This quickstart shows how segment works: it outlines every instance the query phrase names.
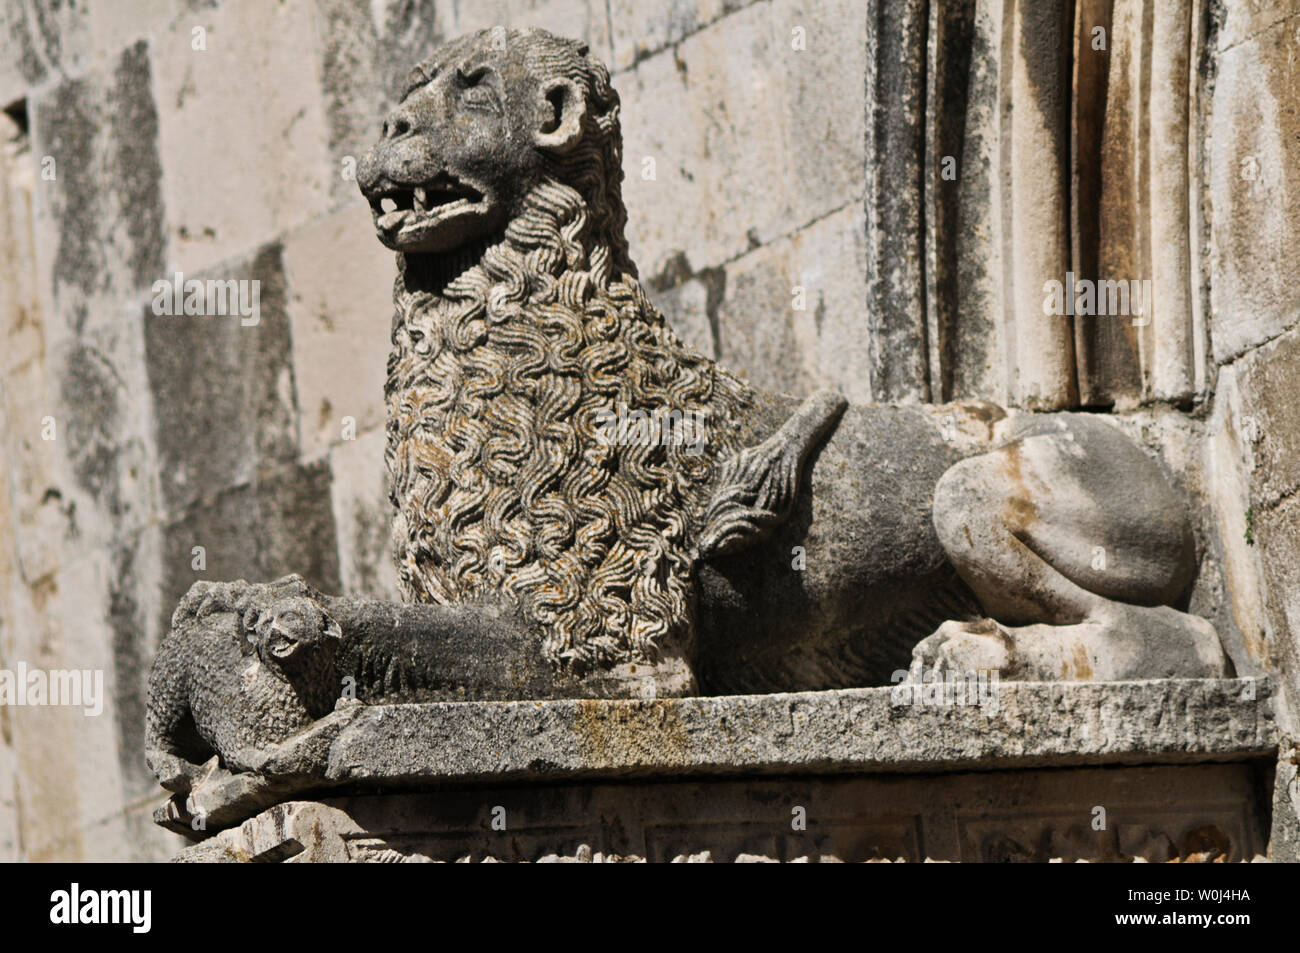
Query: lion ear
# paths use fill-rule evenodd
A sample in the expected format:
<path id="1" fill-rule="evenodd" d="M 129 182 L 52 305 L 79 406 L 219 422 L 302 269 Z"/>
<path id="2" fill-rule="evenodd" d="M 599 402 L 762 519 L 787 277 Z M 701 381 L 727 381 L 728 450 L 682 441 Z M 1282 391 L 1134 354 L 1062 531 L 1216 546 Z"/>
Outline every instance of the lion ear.
<path id="1" fill-rule="evenodd" d="M 411 69 L 407 76 L 401 99 L 403 99 L 416 89 L 429 83 L 431 78 L 422 65 L 418 65 Z"/>
<path id="2" fill-rule="evenodd" d="M 261 620 L 261 613 L 254 607 L 249 607 L 244 613 L 241 620 L 243 633 L 243 637 L 239 642 L 241 655 L 248 656 L 256 650 L 258 635 L 256 628 Z"/>
<path id="3" fill-rule="evenodd" d="M 585 98 L 579 87 L 570 79 L 559 77 L 549 81 L 541 87 L 541 113 L 543 117 L 540 127 L 533 135 L 534 143 L 539 147 L 558 152 L 565 152 L 577 145 L 581 137 L 581 128 L 586 106 Z"/>

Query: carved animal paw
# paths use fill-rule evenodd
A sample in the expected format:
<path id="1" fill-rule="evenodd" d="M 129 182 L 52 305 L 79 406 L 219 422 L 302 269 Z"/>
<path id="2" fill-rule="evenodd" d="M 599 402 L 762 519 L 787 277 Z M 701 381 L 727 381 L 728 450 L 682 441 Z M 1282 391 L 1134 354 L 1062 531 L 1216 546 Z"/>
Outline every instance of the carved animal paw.
<path id="1" fill-rule="evenodd" d="M 230 753 L 225 758 L 226 766 L 231 773 L 262 772 L 275 752 L 272 750 L 247 747 Z"/>
<path id="2" fill-rule="evenodd" d="M 182 793 L 191 789 L 195 778 L 203 771 L 203 767 L 186 761 L 179 757 L 158 749 L 152 749 L 146 752 L 146 763 L 157 778 L 162 788 L 175 793 Z"/>
<path id="3" fill-rule="evenodd" d="M 250 585 L 243 581 L 223 582 L 200 581 L 194 583 L 178 604 L 173 617 L 174 626 L 187 617 L 201 619 L 214 612 L 229 611 Z"/>
<path id="4" fill-rule="evenodd" d="M 942 624 L 936 631 L 915 646 L 909 673 L 910 680 L 920 682 L 926 673 L 943 674 L 963 674 L 973 671 L 998 671 L 1004 676 L 1010 673 L 1016 662 L 1015 646 L 1011 635 L 991 618 L 973 621 L 949 621 Z"/>

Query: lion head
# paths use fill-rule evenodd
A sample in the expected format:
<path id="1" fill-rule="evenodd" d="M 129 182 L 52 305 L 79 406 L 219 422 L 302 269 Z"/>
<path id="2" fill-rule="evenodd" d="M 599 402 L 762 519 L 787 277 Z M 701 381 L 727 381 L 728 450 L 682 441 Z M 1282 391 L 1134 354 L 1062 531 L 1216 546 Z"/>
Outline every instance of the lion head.
<path id="1" fill-rule="evenodd" d="M 379 239 L 400 253 L 388 380 L 387 463 L 394 506 L 394 550 L 405 599 L 451 604 L 498 592 L 516 596 L 545 634 L 544 652 L 557 664 L 577 670 L 656 660 L 666 644 L 687 645 L 692 634 L 692 523 L 718 459 L 737 451 L 737 415 L 751 400 L 748 388 L 679 341 L 643 293 L 624 238 L 619 101 L 606 69 L 582 44 L 538 30 L 507 31 L 497 28 L 446 44 L 413 70 L 407 91 L 359 169 L 359 185 L 372 206 Z M 689 440 L 647 421 L 690 420 Z"/>
<path id="2" fill-rule="evenodd" d="M 406 253 L 445 253 L 490 236 L 526 210 L 529 197 L 547 178 L 577 187 L 593 213 L 610 215 L 608 223 L 596 223 L 621 253 L 617 266 L 630 267 L 621 237 L 625 217 L 621 197 L 621 138 L 618 125 L 618 99 L 603 65 L 588 56 L 587 46 L 539 30 L 507 31 L 498 28 L 452 41 L 411 70 L 401 101 L 384 121 L 382 136 L 358 166 L 358 184 L 372 207 L 378 237 L 388 247 Z"/>
<path id="3" fill-rule="evenodd" d="M 250 648 L 255 651 L 262 663 L 277 673 L 297 673 L 299 669 L 310 666 L 310 661 L 317 657 L 331 657 L 342 640 L 341 627 L 321 607 L 315 600 L 302 596 L 285 596 L 263 608 L 250 605 L 245 609 L 242 620 Z"/>

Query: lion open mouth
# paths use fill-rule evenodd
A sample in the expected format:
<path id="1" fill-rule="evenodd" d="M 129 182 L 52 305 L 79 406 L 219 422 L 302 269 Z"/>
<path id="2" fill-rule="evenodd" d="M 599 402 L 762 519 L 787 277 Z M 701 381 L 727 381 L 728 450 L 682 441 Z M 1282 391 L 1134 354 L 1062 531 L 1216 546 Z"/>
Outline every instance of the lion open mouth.
<path id="1" fill-rule="evenodd" d="M 483 199 L 483 193 L 447 173 L 440 173 L 425 185 L 413 187 L 390 186 L 376 191 L 369 199 L 376 227 L 386 236 L 397 237 L 402 232 L 471 207 Z"/>

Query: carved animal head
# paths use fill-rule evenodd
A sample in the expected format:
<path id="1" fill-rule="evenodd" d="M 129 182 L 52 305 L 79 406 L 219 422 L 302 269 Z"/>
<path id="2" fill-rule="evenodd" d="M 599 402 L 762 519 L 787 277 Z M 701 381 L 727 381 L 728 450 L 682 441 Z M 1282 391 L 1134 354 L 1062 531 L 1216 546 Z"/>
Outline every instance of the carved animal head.
<path id="1" fill-rule="evenodd" d="M 263 664 L 272 670 L 291 675 L 311 667 L 312 662 L 331 658 L 341 639 L 341 628 L 312 598 L 291 596 L 276 600 L 267 608 L 252 607 L 246 610 L 243 620 L 249 643 Z"/>
<path id="2" fill-rule="evenodd" d="M 618 100 L 604 66 L 588 56 L 587 45 L 539 30 L 517 31 L 497 28 L 464 37 L 445 45 L 411 71 L 400 103 L 384 120 L 382 136 L 358 165 L 358 186 L 371 204 L 378 236 L 387 247 L 409 253 L 442 253 L 495 234 L 522 211 L 525 198 L 548 177 L 585 182 L 605 194 L 585 196 L 602 208 L 614 200 L 621 211 Z M 580 166 L 591 169 L 586 175 L 574 175 Z"/>

